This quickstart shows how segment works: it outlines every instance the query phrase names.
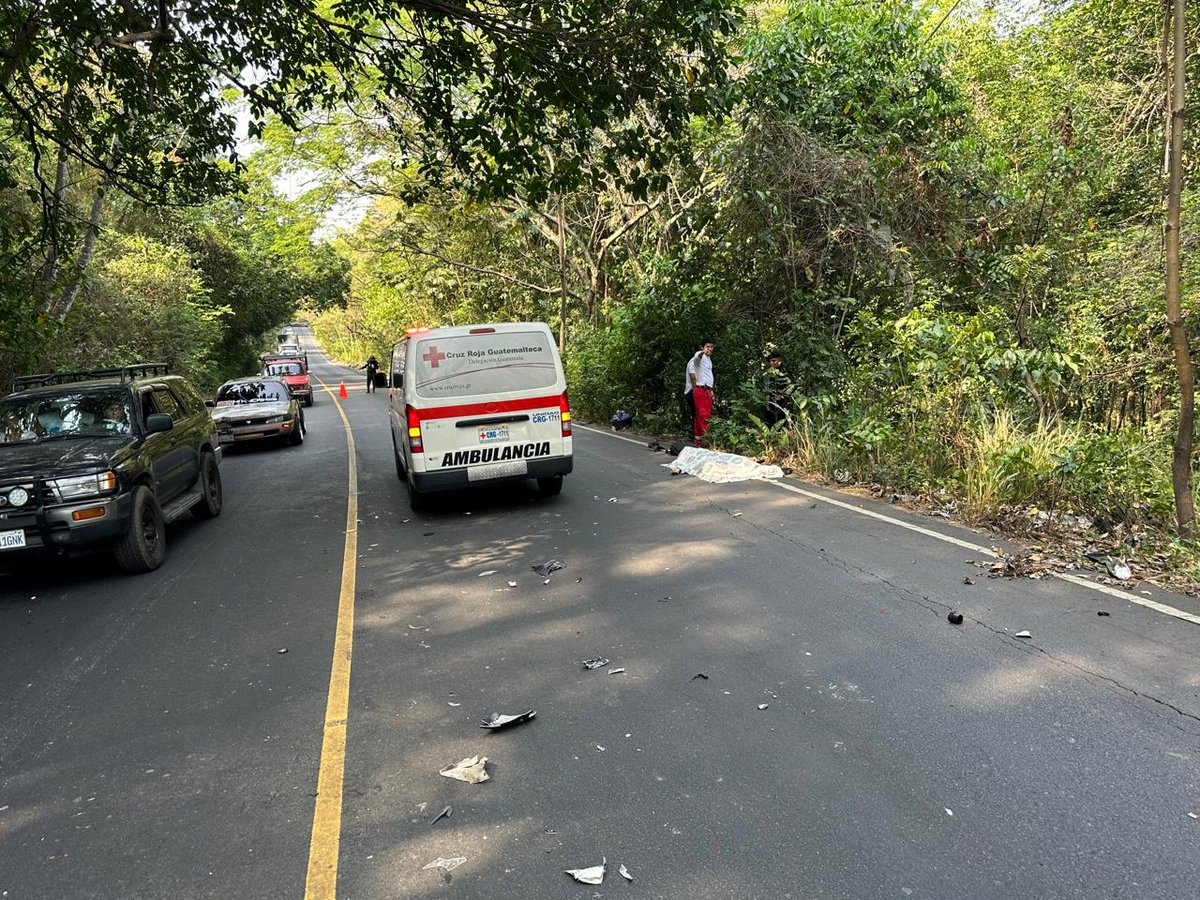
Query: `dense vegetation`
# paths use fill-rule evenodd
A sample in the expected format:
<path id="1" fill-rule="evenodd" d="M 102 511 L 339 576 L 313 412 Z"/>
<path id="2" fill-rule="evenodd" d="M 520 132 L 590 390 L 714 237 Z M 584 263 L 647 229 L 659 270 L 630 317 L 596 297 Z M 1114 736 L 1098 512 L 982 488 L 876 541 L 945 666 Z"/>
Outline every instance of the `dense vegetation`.
<path id="1" fill-rule="evenodd" d="M 621 406 L 649 430 L 680 431 L 678 394 L 685 360 L 700 336 L 714 336 L 719 418 L 711 437 L 723 447 L 788 459 L 808 472 L 882 482 L 902 491 L 947 494 L 980 519 L 1011 505 L 1084 511 L 1105 523 L 1168 524 L 1171 518 L 1171 444 L 1179 397 L 1163 307 L 1164 70 L 1161 4 L 1137 0 L 1078 0 L 1041 5 L 958 2 L 918 6 L 898 0 L 748 3 L 741 19 L 719 4 L 655 4 L 658 16 L 696 13 L 641 52 L 620 41 L 607 57 L 565 69 L 563 92 L 536 78 L 517 89 L 524 66 L 507 43 L 481 57 L 473 45 L 424 62 L 454 70 L 447 96 L 474 98 L 438 122 L 389 71 L 396 61 L 370 55 L 307 99 L 324 110 L 300 127 L 295 108 L 260 102 L 255 190 L 197 211 L 150 212 L 143 197 L 113 218 L 78 304 L 49 342 L 15 296 L 3 293 L 6 352 L 43 360 L 151 352 L 117 335 L 154 335 L 153 353 L 217 372 L 301 302 L 330 350 L 348 360 L 383 352 L 410 325 L 501 319 L 546 319 L 563 332 L 574 403 L 582 415 L 605 419 Z M 781 349 L 794 382 L 791 419 L 773 430 L 764 426 L 763 360 L 768 349 Z M 589 112 L 587 86 L 620 51 L 635 61 L 629 76 L 670 86 L 658 102 L 626 96 L 601 78 L 593 92 L 607 102 Z M 12 186 L 3 196 L 4 241 L 38 220 L 38 205 Z M 1184 217 L 1184 309 L 1192 309 L 1199 270 L 1191 252 L 1200 235 Z M 340 230 L 331 248 L 300 237 L 322 216 Z M 290 187 L 289 203 L 273 195 L 270 180 Z M 585 3 L 595 13 L 639 6 Z"/>

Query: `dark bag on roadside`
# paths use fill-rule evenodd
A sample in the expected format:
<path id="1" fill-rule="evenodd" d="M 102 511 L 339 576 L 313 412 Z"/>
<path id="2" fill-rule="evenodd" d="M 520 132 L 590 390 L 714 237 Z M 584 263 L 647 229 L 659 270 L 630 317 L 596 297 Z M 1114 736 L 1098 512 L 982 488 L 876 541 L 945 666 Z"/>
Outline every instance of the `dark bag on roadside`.
<path id="1" fill-rule="evenodd" d="M 618 410 L 610 419 L 610 424 L 614 430 L 619 431 L 629 427 L 633 424 L 634 419 L 634 415 L 624 410 Z"/>

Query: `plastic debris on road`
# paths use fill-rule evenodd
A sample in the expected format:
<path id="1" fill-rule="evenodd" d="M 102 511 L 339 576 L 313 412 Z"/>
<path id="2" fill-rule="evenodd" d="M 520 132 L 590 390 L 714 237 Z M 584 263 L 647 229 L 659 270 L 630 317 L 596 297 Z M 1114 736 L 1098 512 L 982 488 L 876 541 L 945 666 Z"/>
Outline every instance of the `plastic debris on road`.
<path id="1" fill-rule="evenodd" d="M 1018 638 L 1031 639 L 1032 635 L 1029 631 L 1025 630 L 1015 633 L 1014 637 Z"/>
<path id="2" fill-rule="evenodd" d="M 516 581 L 510 581 L 512 580 L 508 581 L 508 585 L 510 588 L 514 588 L 518 586 Z"/>
<path id="3" fill-rule="evenodd" d="M 781 479 L 784 474 L 781 468 L 777 466 L 760 464 L 749 458 L 735 454 L 721 453 L 696 447 L 684 447 L 672 464 L 663 464 L 672 470 L 694 475 L 702 480 L 712 483 L 726 483 L 750 480 Z"/>
<path id="4" fill-rule="evenodd" d="M 448 858 L 439 858 L 422 867 L 423 870 L 439 868 L 449 871 L 461 865 L 467 861 L 465 857 Z"/>
<path id="5" fill-rule="evenodd" d="M 452 806 L 446 805 L 431 822 L 430 824 L 434 824 L 443 818 L 449 818 L 452 813 Z"/>
<path id="6" fill-rule="evenodd" d="M 964 618 L 963 614 L 955 610 L 951 610 L 947 616 L 948 622 L 955 625 L 959 625 L 963 624 Z"/>
<path id="7" fill-rule="evenodd" d="M 952 818 L 954 814 L 953 812 L 950 808 L 944 808 L 945 813 Z"/>
<path id="8" fill-rule="evenodd" d="M 285 654 L 288 652 L 288 648 L 284 647 L 277 650 L 277 654 L 281 654 L 279 655 Z"/>
<path id="9" fill-rule="evenodd" d="M 578 882 L 593 885 L 597 885 L 602 884 L 606 870 L 606 856 L 600 865 L 579 869 L 565 870 L 566 874 L 570 875 Z"/>
<path id="10" fill-rule="evenodd" d="M 1132 576 L 1131 567 L 1122 561 L 1110 559 L 1107 563 L 1106 567 L 1109 573 L 1112 577 L 1122 581 L 1129 580 Z"/>
<path id="11" fill-rule="evenodd" d="M 445 777 L 473 784 L 477 784 L 489 780 L 490 777 L 486 769 L 487 757 L 476 756 L 465 758 L 447 769 L 441 770 L 439 774 Z"/>
<path id="12" fill-rule="evenodd" d="M 625 865 L 623 863 L 619 868 L 619 872 L 625 879 L 629 881 L 634 881 L 633 876 L 629 872 Z"/>
<path id="13" fill-rule="evenodd" d="M 527 722 L 536 717 L 537 712 L 531 709 L 527 712 L 515 715 L 510 715 L 494 713 L 486 719 L 482 721 L 481 727 L 487 729 L 495 730 Z"/>
<path id="14" fill-rule="evenodd" d="M 544 577 L 549 575 L 554 572 L 566 568 L 565 563 L 557 559 L 551 559 L 542 564 L 532 566 L 532 569 Z"/>
<path id="15" fill-rule="evenodd" d="M 623 673 L 626 671 L 624 667 L 617 667 L 608 670 L 607 674 L 612 675 Z"/>
<path id="16" fill-rule="evenodd" d="M 608 658 L 598 657 L 582 661 L 584 668 L 590 670 L 600 668 L 609 664 L 610 660 Z"/>
<path id="17" fill-rule="evenodd" d="M 1097 615 L 1101 617 L 1107 617 L 1111 615 L 1110 612 L 1101 610 L 1097 612 Z"/>
<path id="18" fill-rule="evenodd" d="M 487 570 L 480 573 L 477 577 L 484 577 L 492 575 L 497 574 L 498 570 Z"/>
<path id="19" fill-rule="evenodd" d="M 704 673 L 698 673 L 693 676 L 691 680 L 694 681 L 700 679 L 704 680 L 708 680 L 709 676 Z"/>
<path id="20" fill-rule="evenodd" d="M 765 703 L 763 703 L 758 705 L 758 710 L 763 711 L 761 710 L 766 710 L 768 708 L 769 704 Z"/>

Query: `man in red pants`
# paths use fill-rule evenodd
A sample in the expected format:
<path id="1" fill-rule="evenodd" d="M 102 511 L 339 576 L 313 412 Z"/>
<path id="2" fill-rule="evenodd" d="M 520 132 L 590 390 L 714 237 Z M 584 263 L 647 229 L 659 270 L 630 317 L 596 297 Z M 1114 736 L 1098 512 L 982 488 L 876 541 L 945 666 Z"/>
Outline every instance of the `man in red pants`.
<path id="1" fill-rule="evenodd" d="M 692 386 L 692 395 L 695 411 L 693 434 L 695 446 L 701 446 L 703 437 L 708 427 L 713 405 L 713 369 L 711 360 L 714 344 L 710 338 L 705 338 L 700 343 L 700 348 L 688 366 L 688 377 Z"/>

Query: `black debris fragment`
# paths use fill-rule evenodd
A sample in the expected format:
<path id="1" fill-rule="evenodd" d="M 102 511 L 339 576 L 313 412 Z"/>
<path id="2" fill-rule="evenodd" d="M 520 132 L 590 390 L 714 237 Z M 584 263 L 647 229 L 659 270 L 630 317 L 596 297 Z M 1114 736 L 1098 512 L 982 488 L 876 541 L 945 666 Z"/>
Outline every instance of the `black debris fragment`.
<path id="1" fill-rule="evenodd" d="M 707 680 L 709 679 L 709 675 L 702 673 L 698 673 L 693 676 L 691 680 L 694 681 L 698 679 Z"/>
<path id="2" fill-rule="evenodd" d="M 543 577 L 547 576 L 554 572 L 566 568 L 565 563 L 557 559 L 551 559 L 542 564 L 532 566 L 533 570 Z"/>
<path id="3" fill-rule="evenodd" d="M 1107 617 L 1111 615 L 1108 611 L 1101 610 L 1097 612 L 1097 615 L 1103 617 Z"/>
<path id="4" fill-rule="evenodd" d="M 973 585 L 976 583 L 969 577 L 964 575 L 963 582 L 964 585 Z"/>
<path id="5" fill-rule="evenodd" d="M 445 806 L 431 822 L 430 825 L 434 824 L 443 818 L 449 818 L 452 813 L 452 806 Z"/>
<path id="6" fill-rule="evenodd" d="M 482 720 L 481 727 L 486 729 L 495 730 L 524 723 L 533 719 L 538 713 L 534 710 L 530 710 L 526 712 L 516 715 L 506 715 L 497 713 L 493 713 L 486 719 Z"/>
<path id="7" fill-rule="evenodd" d="M 949 612 L 947 618 L 948 622 L 955 625 L 959 625 L 963 624 L 964 618 L 963 614 L 955 610 Z"/>

